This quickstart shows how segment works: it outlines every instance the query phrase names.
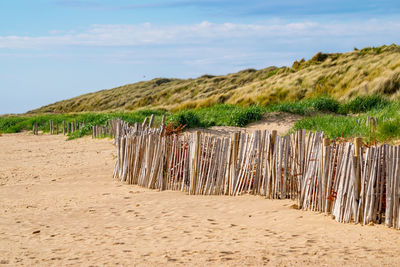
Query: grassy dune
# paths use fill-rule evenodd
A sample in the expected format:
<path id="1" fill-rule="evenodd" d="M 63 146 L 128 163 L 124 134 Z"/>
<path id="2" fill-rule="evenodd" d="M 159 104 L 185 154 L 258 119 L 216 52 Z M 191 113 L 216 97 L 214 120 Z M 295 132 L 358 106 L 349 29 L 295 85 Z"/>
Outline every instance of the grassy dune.
<path id="1" fill-rule="evenodd" d="M 0 132 L 7 133 L 31 130 L 34 122 L 39 123 L 39 130 L 48 131 L 50 119 L 56 122 L 79 120 L 86 122 L 86 127 L 69 137 L 74 138 L 89 134 L 92 125 L 101 125 L 111 118 L 119 117 L 131 123 L 141 122 L 153 112 L 156 116 L 156 125 L 160 120 L 162 115 L 167 115 L 167 122 L 177 125 L 182 124 L 188 127 L 235 126 L 242 127 L 253 121 L 259 120 L 268 112 L 283 112 L 303 115 L 304 119 L 297 122 L 292 130 L 303 129 L 314 131 L 324 131 L 326 135 L 332 138 L 342 137 L 347 138 L 359 136 L 370 139 L 372 135 L 381 141 L 400 139 L 400 46 L 393 45 L 374 48 L 355 49 L 351 52 L 330 54 L 318 53 L 307 61 L 303 59 L 293 63 L 292 67 L 271 67 L 260 70 L 249 69 L 223 76 L 204 75 L 196 79 L 185 80 L 160 78 L 149 81 L 136 83 L 84 95 L 45 106 L 22 115 L 12 116 L 0 116 Z M 372 134 L 367 122 L 369 117 L 374 117 L 378 122 Z"/>
<path id="2" fill-rule="evenodd" d="M 166 115 L 167 123 L 171 123 L 177 126 L 181 124 L 187 128 L 219 126 L 245 126 L 251 122 L 259 120 L 271 112 L 283 112 L 303 115 L 305 117 L 296 123 L 292 130 L 303 129 L 314 131 L 324 131 L 329 138 L 340 138 L 362 137 L 368 142 L 372 137 L 381 142 L 387 142 L 400 139 L 400 101 L 392 101 L 380 96 L 375 95 L 365 97 L 359 96 L 349 101 L 341 102 L 327 96 L 292 102 L 285 102 L 264 106 L 257 105 L 246 107 L 236 105 L 220 104 L 209 107 L 190 109 L 172 112 L 163 110 L 142 110 L 134 112 L 113 112 L 54 114 L 7 116 L 0 117 L 0 132 L 7 133 L 18 132 L 26 130 L 31 130 L 34 123 L 38 123 L 39 129 L 45 132 L 49 130 L 49 119 L 59 124 L 63 121 L 71 122 L 75 119 L 80 122 L 85 121 L 86 125 L 83 129 L 69 136 L 71 140 L 91 133 L 91 125 L 104 125 L 107 120 L 114 118 L 121 118 L 131 123 L 142 122 L 145 118 L 155 113 L 155 125 L 159 124 L 162 115 Z M 378 121 L 372 133 L 367 123 L 369 117 L 373 117 Z"/>
<path id="3" fill-rule="evenodd" d="M 263 106 L 284 101 L 295 101 L 327 95 L 341 101 L 349 100 L 359 95 L 381 94 L 393 100 L 400 100 L 400 46 L 392 45 L 373 48 L 366 48 L 345 53 L 338 53 L 330 54 L 318 53 L 309 60 L 302 60 L 294 62 L 292 67 L 270 67 L 262 70 L 248 69 L 237 73 L 220 76 L 204 75 L 195 79 L 177 79 L 159 78 L 148 81 L 125 85 L 114 89 L 104 90 L 80 96 L 48 105 L 32 111 L 28 113 L 64 112 L 80 112 L 112 110 L 117 111 L 130 111 L 140 109 L 165 109 L 173 111 L 194 108 L 210 107 L 216 104 L 235 104 L 243 106 L 248 106 L 254 104 Z"/>

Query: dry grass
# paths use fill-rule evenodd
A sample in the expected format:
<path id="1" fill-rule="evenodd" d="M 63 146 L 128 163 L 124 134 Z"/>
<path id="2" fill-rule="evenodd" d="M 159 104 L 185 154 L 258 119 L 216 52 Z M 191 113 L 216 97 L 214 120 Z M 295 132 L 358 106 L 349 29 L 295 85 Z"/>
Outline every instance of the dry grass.
<path id="1" fill-rule="evenodd" d="M 112 110 L 134 110 L 142 108 L 162 108 L 175 111 L 191 108 L 207 107 L 222 103 L 243 105 L 258 104 L 264 105 L 284 101 L 294 101 L 328 94 L 339 100 L 347 100 L 359 95 L 379 94 L 384 95 L 391 99 L 400 99 L 400 46 L 393 45 L 374 48 L 366 48 L 342 54 L 328 54 L 318 53 L 312 59 L 296 61 L 293 66 L 280 68 L 272 67 L 260 70 L 248 69 L 237 73 L 220 76 L 204 75 L 198 78 L 185 80 L 160 78 L 149 81 L 126 85 L 108 90 L 104 90 L 80 96 L 48 105 L 33 111 L 30 113 L 58 112 L 74 112 Z"/>

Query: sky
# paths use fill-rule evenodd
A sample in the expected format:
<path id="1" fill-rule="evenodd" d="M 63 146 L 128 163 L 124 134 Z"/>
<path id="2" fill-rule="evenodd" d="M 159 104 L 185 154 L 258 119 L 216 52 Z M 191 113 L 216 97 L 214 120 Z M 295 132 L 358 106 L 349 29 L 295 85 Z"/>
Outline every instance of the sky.
<path id="1" fill-rule="evenodd" d="M 193 78 L 206 74 L 221 75 L 249 68 L 261 69 L 270 66 L 290 66 L 295 60 L 311 58 L 316 52 L 345 52 L 361 47 L 400 44 L 400 0 L 394 0 L 302 0 L 263 0 L 148 0 L 144 1 L 122 0 L 0 0 L 0 114 L 13 113 L 23 113 L 41 106 L 83 94 L 159 77 Z"/>

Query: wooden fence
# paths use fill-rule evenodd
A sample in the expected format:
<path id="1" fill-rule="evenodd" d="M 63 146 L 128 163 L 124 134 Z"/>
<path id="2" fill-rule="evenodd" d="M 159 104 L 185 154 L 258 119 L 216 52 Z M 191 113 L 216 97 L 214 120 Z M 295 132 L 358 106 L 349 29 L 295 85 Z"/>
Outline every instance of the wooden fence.
<path id="1" fill-rule="evenodd" d="M 77 131 L 81 129 L 85 126 L 85 121 L 81 122 L 77 122 L 77 120 L 75 120 L 71 122 L 62 121 L 62 123 L 56 123 L 52 120 L 50 120 L 49 123 L 49 130 L 50 134 L 54 134 L 59 135 L 57 134 L 63 133 L 63 135 L 76 132 Z M 33 133 L 37 135 L 38 133 L 38 127 L 36 122 L 33 127 Z"/>
<path id="2" fill-rule="evenodd" d="M 136 124 L 132 127 L 120 120 L 112 120 L 110 124 L 110 131 L 116 145 L 118 154 L 113 177 L 131 184 L 135 184 L 149 188 L 163 190 L 178 190 L 199 195 L 231 195 L 252 194 L 274 199 L 294 199 L 299 209 L 317 211 L 332 215 L 337 222 L 347 223 L 351 222 L 363 224 L 384 223 L 389 227 L 400 228 L 399 196 L 400 176 L 400 146 L 383 145 L 371 147 L 361 146 L 361 139 L 356 139 L 355 143 L 347 142 L 340 143 L 332 142 L 321 133 L 307 133 L 303 130 L 282 137 L 277 135 L 275 131 L 256 131 L 252 134 L 236 132 L 229 137 L 220 137 L 196 132 L 191 134 L 173 135 L 166 134 L 163 124 L 157 128 L 149 127 L 146 120 L 142 125 Z"/>

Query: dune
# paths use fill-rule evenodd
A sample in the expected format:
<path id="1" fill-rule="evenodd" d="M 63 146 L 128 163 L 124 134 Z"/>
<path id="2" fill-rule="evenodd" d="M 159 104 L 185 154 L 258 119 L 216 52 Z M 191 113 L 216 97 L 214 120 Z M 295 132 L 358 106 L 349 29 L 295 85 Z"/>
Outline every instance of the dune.
<path id="1" fill-rule="evenodd" d="M 62 266 L 66 265 L 89 266 L 106 266 L 110 265 L 131 266 L 199 266 L 262 266 L 396 266 L 400 259 L 400 232 L 381 225 L 365 226 L 338 223 L 323 214 L 292 209 L 293 202 L 289 200 L 271 200 L 256 196 L 243 195 L 239 197 L 217 196 L 190 196 L 181 192 L 151 190 L 125 184 L 112 179 L 116 150 L 110 139 L 93 140 L 88 137 L 65 142 L 65 137 L 46 135 L 34 136 L 28 133 L 4 134 L 0 140 L 0 264 L 7 266 Z"/>

